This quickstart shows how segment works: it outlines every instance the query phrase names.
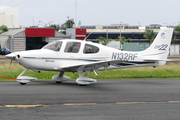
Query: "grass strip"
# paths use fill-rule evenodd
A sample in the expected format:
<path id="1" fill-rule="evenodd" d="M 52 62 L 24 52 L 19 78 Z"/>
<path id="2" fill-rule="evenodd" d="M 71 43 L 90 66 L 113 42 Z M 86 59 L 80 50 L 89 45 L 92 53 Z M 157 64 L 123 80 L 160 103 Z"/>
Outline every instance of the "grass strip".
<path id="1" fill-rule="evenodd" d="M 102 80 L 107 79 L 139 79 L 158 78 L 180 78 L 180 62 L 169 62 L 163 66 L 154 68 L 152 67 L 141 67 L 129 68 L 113 70 L 103 71 L 99 71 L 97 76 L 92 72 L 88 75 L 85 74 L 85 76 L 95 79 L 99 80 L 102 79 Z M 12 78 L 16 78 L 25 68 L 24 68 L 15 62 L 13 62 L 9 71 L 8 70 L 10 63 L 8 62 L 0 62 L 0 76 Z M 58 74 L 59 74 L 59 72 L 43 71 L 40 72 L 42 73 L 37 73 L 33 71 L 29 70 L 23 75 L 25 76 L 29 76 L 38 78 L 38 80 L 51 80 L 53 75 Z M 71 77 L 71 79 L 75 80 L 76 79 L 79 77 L 78 73 L 70 73 L 66 72 L 65 75 Z M 15 81 L 11 79 L 8 79 L 0 78 L 0 81 Z"/>

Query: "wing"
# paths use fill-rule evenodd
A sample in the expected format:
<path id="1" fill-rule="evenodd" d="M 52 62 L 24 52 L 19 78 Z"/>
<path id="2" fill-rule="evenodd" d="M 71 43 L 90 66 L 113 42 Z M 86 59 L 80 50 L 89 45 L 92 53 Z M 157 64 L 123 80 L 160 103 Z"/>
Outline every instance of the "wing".
<path id="1" fill-rule="evenodd" d="M 79 70 L 86 72 L 87 74 L 91 71 L 97 72 L 99 68 L 104 67 L 105 69 L 111 65 L 123 62 L 126 60 L 104 60 L 106 61 L 101 61 L 93 62 L 85 64 L 70 65 L 62 66 L 61 69 L 65 71 L 73 72 L 77 72 Z"/>

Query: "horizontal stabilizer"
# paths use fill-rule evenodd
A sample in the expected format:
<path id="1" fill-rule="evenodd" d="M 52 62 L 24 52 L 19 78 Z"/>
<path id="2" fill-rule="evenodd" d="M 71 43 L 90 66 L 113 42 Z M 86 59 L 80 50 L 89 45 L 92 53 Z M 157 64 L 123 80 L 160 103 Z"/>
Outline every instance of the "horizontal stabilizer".
<path id="1" fill-rule="evenodd" d="M 180 59 L 164 59 L 152 58 L 143 58 L 143 60 L 148 61 L 180 61 Z"/>

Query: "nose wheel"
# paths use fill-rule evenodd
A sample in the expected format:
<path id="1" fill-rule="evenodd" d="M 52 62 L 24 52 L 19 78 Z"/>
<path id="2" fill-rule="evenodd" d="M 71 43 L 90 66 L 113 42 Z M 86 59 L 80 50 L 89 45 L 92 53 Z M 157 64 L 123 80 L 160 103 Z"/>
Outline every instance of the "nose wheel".
<path id="1" fill-rule="evenodd" d="M 37 80 L 37 78 L 26 76 L 21 76 L 26 72 L 27 72 L 28 69 L 26 69 L 18 76 L 16 81 L 20 83 L 21 85 L 25 85 L 27 83 Z"/>

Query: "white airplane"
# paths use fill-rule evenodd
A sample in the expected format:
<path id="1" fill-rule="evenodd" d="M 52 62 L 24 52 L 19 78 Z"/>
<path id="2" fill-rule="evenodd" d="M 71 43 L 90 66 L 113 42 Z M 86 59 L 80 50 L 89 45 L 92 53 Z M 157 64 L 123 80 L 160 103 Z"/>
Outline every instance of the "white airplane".
<path id="1" fill-rule="evenodd" d="M 26 76 L 22 76 L 26 71 L 30 69 L 36 72 L 40 72 L 41 70 L 50 71 L 57 71 L 61 73 L 53 76 L 52 79 L 57 82 L 63 82 L 71 79 L 70 77 L 64 76 L 64 72 L 78 72 L 79 76 L 76 80 L 77 83 L 81 85 L 86 85 L 98 82 L 97 80 L 90 78 L 84 76 L 83 72 L 87 72 L 85 73 L 88 74 L 93 71 L 97 75 L 98 71 L 108 70 L 113 69 L 117 69 L 130 67 L 151 66 L 155 67 L 164 65 L 168 59 L 169 50 L 173 32 L 173 28 L 165 28 L 160 30 L 154 41 L 149 48 L 145 49 L 147 50 L 137 52 L 123 51 L 108 47 L 95 43 L 85 41 L 68 39 L 55 41 L 48 44 L 41 49 L 37 50 L 33 50 L 17 52 L 6 55 L 6 57 L 12 60 L 16 60 L 20 65 L 26 68 L 17 78 L 18 82 L 23 85 L 29 82 L 37 80 L 37 78 Z"/>

